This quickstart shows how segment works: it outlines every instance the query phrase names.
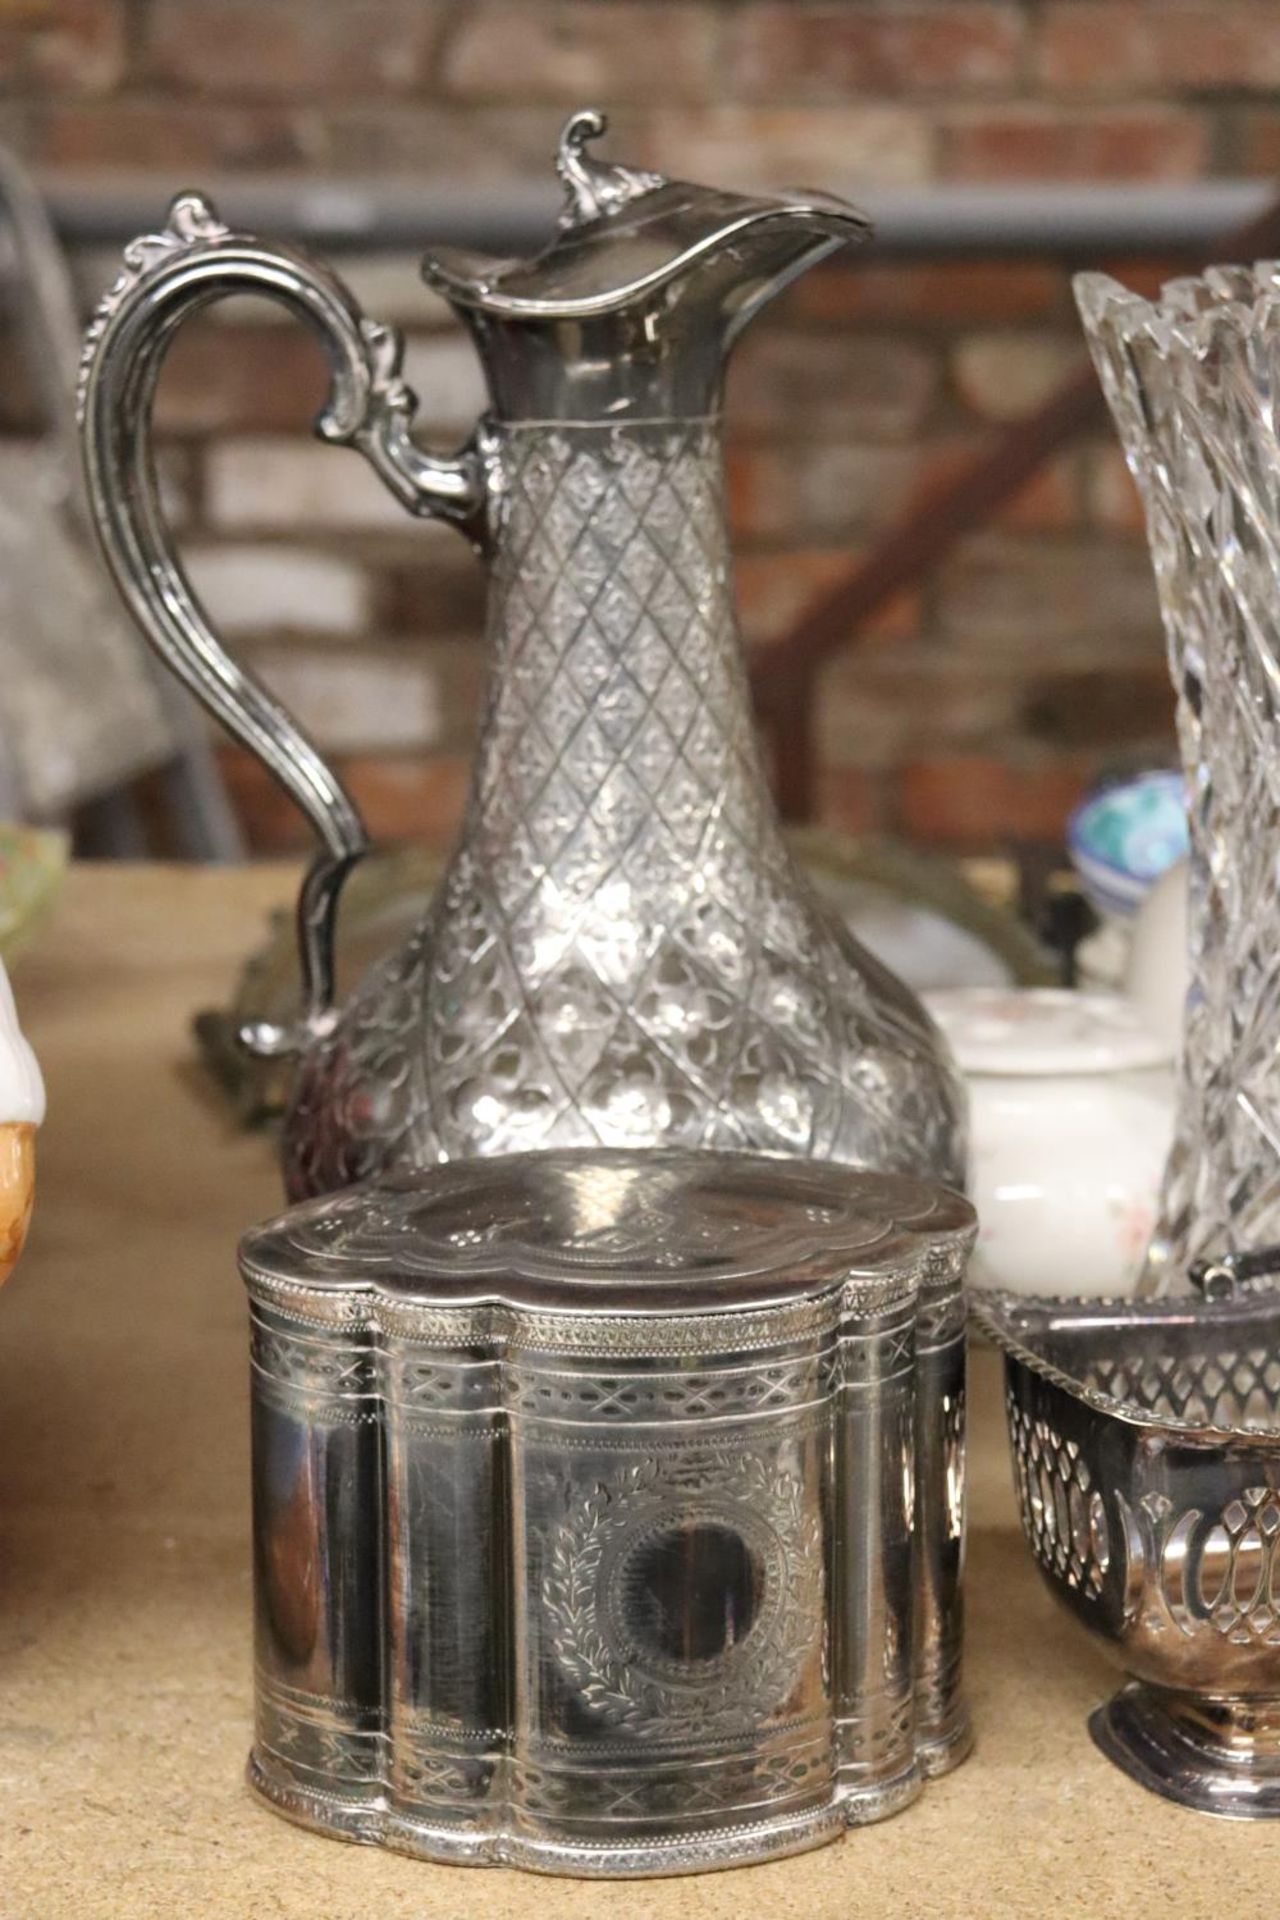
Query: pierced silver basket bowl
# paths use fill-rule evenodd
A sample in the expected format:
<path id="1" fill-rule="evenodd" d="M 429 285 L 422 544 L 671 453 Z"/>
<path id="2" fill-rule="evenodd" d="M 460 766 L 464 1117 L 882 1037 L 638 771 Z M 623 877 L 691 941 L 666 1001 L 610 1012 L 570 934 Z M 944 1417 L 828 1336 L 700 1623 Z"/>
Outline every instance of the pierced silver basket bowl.
<path id="1" fill-rule="evenodd" d="M 1049 1586 L 1127 1675 L 1126 1683 L 1089 1720 L 1094 1742 L 1123 1771 L 1151 1790 L 1190 1808 L 1238 1818 L 1280 1817 L 1280 1292 L 1240 1289 L 1210 1300 L 1192 1296 L 1140 1302 L 1048 1302 L 990 1293 L 974 1298 L 972 1314 L 1004 1351 L 1007 1407 L 1016 1488 L 1024 1531 Z"/>

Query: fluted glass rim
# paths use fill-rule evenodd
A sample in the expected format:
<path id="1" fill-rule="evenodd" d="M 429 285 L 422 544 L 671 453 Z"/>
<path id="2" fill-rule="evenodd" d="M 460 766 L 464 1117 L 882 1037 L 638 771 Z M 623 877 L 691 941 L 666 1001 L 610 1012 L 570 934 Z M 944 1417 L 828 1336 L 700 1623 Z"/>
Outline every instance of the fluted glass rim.
<path id="1" fill-rule="evenodd" d="M 1091 270 L 1072 276 L 1072 292 L 1087 336 L 1110 337 L 1125 342 L 1141 337 L 1159 353 L 1199 353 L 1220 340 L 1225 331 L 1252 338 L 1280 328 L 1280 260 L 1262 258 L 1250 264 L 1215 263 L 1199 274 L 1176 276 L 1163 283 L 1156 298 L 1141 294 L 1105 271 Z"/>

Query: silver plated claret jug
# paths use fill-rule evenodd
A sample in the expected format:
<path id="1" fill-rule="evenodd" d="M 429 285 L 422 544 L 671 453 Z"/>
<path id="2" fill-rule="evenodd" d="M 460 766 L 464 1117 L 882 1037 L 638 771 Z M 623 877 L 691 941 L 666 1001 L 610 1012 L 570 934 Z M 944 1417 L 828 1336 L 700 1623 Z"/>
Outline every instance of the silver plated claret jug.
<path id="1" fill-rule="evenodd" d="M 753 314 L 802 270 L 869 229 L 859 212 L 822 194 L 741 197 L 594 160 L 586 150 L 605 122 L 586 111 L 565 126 L 557 163 L 566 194 L 558 235 L 537 258 L 501 261 L 451 249 L 428 256 L 423 274 L 466 322 L 485 367 L 491 407 L 456 458 L 431 457 L 410 436 L 416 401 L 401 379 L 399 337 L 362 316 L 338 279 L 304 254 L 229 231 L 197 195 L 175 200 L 166 231 L 134 241 L 88 332 L 80 397 L 90 494 L 103 547 L 122 594 L 151 642 L 236 738 L 262 759 L 314 824 L 323 848 L 304 882 L 299 913 L 305 1010 L 297 1026 L 251 1029 L 251 1048 L 300 1056 L 285 1146 L 287 1186 L 298 1196 L 328 1191 L 388 1168 L 526 1148 L 669 1144 L 810 1156 L 957 1181 L 963 1176 L 963 1097 L 940 1037 L 916 1000 L 820 906 L 783 846 L 754 735 L 733 602 L 723 494 L 720 406 L 725 355 Z M 320 331 L 334 370 L 320 437 L 358 448 L 409 512 L 454 523 L 487 558 L 492 677 L 465 825 L 443 882 L 408 947 L 374 967 L 340 1011 L 333 1006 L 332 936 L 339 886 L 367 839 L 352 801 L 296 724 L 222 649 L 176 561 L 157 500 L 148 433 L 150 403 L 165 350 L 182 318 L 226 294 L 272 294 Z"/>

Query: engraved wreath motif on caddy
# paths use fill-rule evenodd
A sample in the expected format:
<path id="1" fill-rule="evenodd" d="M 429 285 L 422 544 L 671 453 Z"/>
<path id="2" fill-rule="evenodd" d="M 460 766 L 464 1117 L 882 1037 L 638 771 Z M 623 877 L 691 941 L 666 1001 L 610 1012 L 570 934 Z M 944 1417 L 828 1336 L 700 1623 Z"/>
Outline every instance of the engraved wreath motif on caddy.
<path id="1" fill-rule="evenodd" d="M 748 1731 L 787 1697 L 813 1647 L 816 1630 L 825 1632 L 823 1532 L 819 1517 L 806 1505 L 804 1481 L 796 1473 L 751 1454 L 735 1456 L 718 1451 L 676 1461 L 644 1460 L 578 1494 L 551 1540 L 543 1580 L 543 1607 L 559 1665 L 581 1699 L 604 1723 L 644 1739 L 682 1738 L 694 1719 L 700 1740 Z M 629 1545 L 663 1530 L 708 1522 L 729 1527 L 763 1550 L 764 1590 L 759 1613 L 735 1648 L 673 1674 L 666 1662 L 649 1660 L 616 1630 L 608 1595 L 611 1575 Z M 749 1686 L 740 1671 L 749 1660 Z"/>

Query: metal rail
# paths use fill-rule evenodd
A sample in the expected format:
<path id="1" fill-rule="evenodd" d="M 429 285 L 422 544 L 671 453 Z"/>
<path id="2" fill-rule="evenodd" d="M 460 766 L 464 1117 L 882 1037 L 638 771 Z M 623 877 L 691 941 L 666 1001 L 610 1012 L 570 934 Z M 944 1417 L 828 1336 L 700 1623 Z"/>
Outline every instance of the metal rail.
<path id="1" fill-rule="evenodd" d="M 1280 251 L 1280 208 L 1269 180 L 1227 179 L 1181 184 L 966 186 L 863 190 L 856 180 L 824 182 L 863 204 L 876 222 L 876 253 L 883 257 L 1041 254 L 1077 264 L 1120 253 L 1175 254 L 1190 266 Z M 818 669 L 834 652 L 855 641 L 862 626 L 891 596 L 940 563 L 964 535 L 986 522 L 1059 450 L 1101 414 L 1101 395 L 1091 368 L 1084 360 L 1038 410 L 1016 424 L 887 531 L 869 555 L 807 607 L 789 631 L 759 651 L 752 663 L 752 685 L 761 719 L 773 741 L 779 805 L 789 820 L 811 818 L 815 807 L 814 709 Z M 550 236 L 559 204 L 555 188 L 514 180 L 453 186 L 425 178 L 333 179 L 228 175 L 202 180 L 231 224 L 340 252 L 409 249 L 457 240 L 498 252 L 531 250 Z M 68 247 L 117 246 L 160 220 L 177 177 L 167 182 L 154 170 L 126 175 L 46 173 L 40 181 L 55 228 Z"/>
<path id="2" fill-rule="evenodd" d="M 329 250 L 412 249 L 432 243 L 461 242 L 497 250 L 526 250 L 550 236 L 560 204 L 555 186 L 515 179 L 454 185 L 424 177 L 338 178 L 240 174 L 188 177 L 156 168 L 127 174 L 46 172 L 37 178 L 57 232 L 67 246 L 119 245 L 159 220 L 172 193 L 192 183 L 211 196 L 232 225 L 273 236 L 299 238 Z M 1199 250 L 1262 213 L 1273 194 L 1270 181 L 1226 179 L 1180 184 L 1082 186 L 1063 182 L 1012 186 L 942 185 L 905 189 L 865 187 L 856 178 L 834 178 L 821 183 L 863 205 L 876 221 L 876 251 L 896 255 L 1044 252 L 1087 256 L 1126 251 Z"/>

